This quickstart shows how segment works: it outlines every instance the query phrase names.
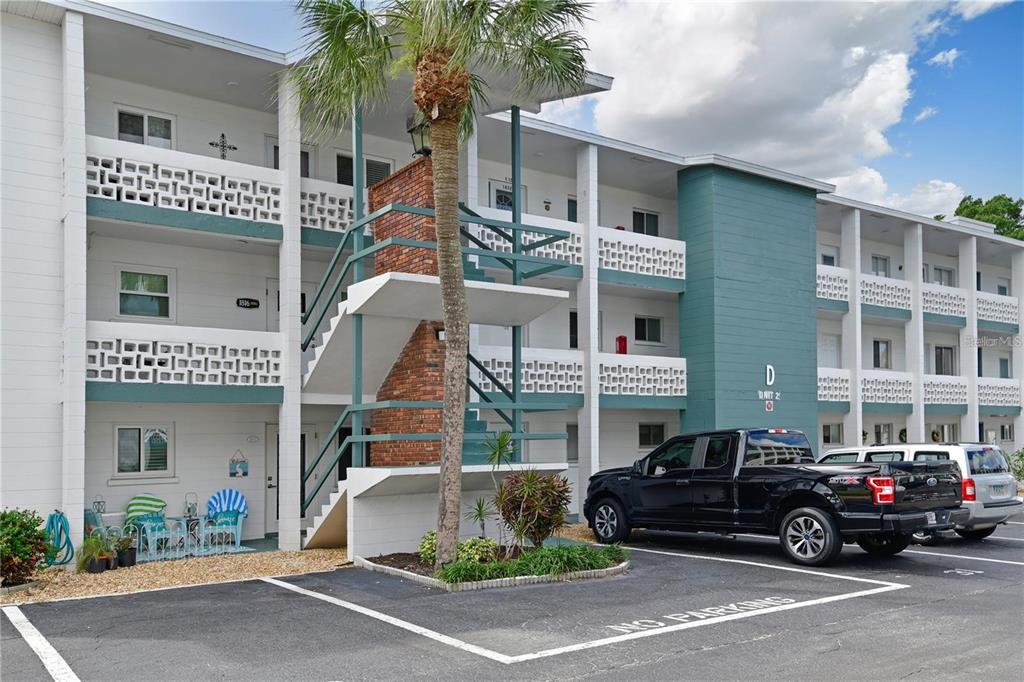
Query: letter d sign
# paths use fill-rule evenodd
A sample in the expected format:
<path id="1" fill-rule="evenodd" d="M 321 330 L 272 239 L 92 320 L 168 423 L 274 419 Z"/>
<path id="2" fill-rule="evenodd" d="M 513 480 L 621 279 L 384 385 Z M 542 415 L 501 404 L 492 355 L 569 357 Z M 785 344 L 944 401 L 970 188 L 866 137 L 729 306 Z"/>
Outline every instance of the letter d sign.
<path id="1" fill-rule="evenodd" d="M 775 381 L 775 369 L 773 365 L 767 364 L 765 368 L 765 381 L 767 386 L 772 386 Z"/>

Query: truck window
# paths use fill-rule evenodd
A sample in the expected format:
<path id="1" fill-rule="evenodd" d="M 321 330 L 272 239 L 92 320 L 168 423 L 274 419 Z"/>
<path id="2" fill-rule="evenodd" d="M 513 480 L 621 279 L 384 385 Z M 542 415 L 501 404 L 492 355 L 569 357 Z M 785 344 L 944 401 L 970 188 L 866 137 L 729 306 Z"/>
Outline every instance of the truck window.
<path id="1" fill-rule="evenodd" d="M 825 455 L 818 463 L 856 463 L 858 458 L 858 453 L 837 453 Z"/>
<path id="2" fill-rule="evenodd" d="M 692 458 L 696 442 L 696 438 L 687 438 L 669 444 L 665 449 L 650 457 L 647 466 L 647 474 L 651 476 L 660 476 L 670 471 L 681 469 L 687 469 L 691 467 Z"/>
<path id="3" fill-rule="evenodd" d="M 747 437 L 747 442 L 743 460 L 744 466 L 768 466 L 784 464 L 815 463 L 810 445 L 804 433 L 772 429 L 762 429 L 748 432 Z"/>
<path id="4" fill-rule="evenodd" d="M 728 464 L 733 437 L 728 435 L 708 437 L 703 465 L 703 469 L 710 469 L 723 467 Z"/>
<path id="5" fill-rule="evenodd" d="M 1007 473 L 1009 470 L 1008 464 L 1001 451 L 998 447 L 992 446 L 993 447 L 976 448 L 966 449 L 970 473 L 978 475 L 984 474 L 1003 473 Z"/>
<path id="6" fill-rule="evenodd" d="M 867 462 L 875 463 L 890 462 L 895 462 L 902 461 L 903 457 L 903 453 L 898 451 L 892 452 L 873 452 L 868 454 L 866 458 Z"/>
<path id="7" fill-rule="evenodd" d="M 949 454 L 946 452 L 942 452 L 920 451 L 915 454 L 914 459 L 916 461 L 945 461 L 949 460 Z"/>

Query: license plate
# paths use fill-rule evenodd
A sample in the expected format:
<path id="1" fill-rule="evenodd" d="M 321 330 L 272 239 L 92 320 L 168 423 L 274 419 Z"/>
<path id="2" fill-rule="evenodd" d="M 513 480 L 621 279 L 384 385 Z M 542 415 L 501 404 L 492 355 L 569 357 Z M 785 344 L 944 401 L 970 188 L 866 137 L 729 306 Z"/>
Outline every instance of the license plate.
<path id="1" fill-rule="evenodd" d="M 991 494 L 996 497 L 1001 497 L 1006 495 L 1007 489 L 1007 485 L 995 485 L 990 487 Z"/>
<path id="2" fill-rule="evenodd" d="M 926 525 L 932 525 L 936 524 L 936 514 L 933 512 L 925 512 Z"/>

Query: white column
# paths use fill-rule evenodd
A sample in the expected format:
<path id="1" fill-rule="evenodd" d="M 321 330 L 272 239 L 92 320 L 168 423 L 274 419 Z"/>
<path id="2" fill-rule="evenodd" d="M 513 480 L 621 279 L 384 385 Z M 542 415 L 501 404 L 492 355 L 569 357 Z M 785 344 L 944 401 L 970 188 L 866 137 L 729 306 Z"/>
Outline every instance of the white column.
<path id="1" fill-rule="evenodd" d="M 87 234 L 85 176 L 85 98 L 83 18 L 81 14 L 66 11 L 62 29 L 63 54 L 62 65 L 63 99 L 63 174 L 62 182 L 64 306 L 62 369 L 62 509 L 69 521 L 72 542 L 77 546 L 81 542 L 83 533 L 86 404 L 85 398 L 86 298 Z"/>
<path id="2" fill-rule="evenodd" d="M 1024 292 L 1024 249 L 1016 249 L 1013 255 L 1012 266 L 1011 294 L 1017 298 L 1018 304 L 1018 334 L 1014 337 L 1015 342 L 1012 349 L 1012 377 L 1020 382 L 1024 392 L 1024 296 L 1020 295 Z M 1014 418 L 1014 429 L 1015 449 L 1024 448 L 1024 412 Z"/>
<path id="3" fill-rule="evenodd" d="M 582 514 L 582 503 L 589 477 L 600 469 L 600 394 L 598 350 L 599 346 L 598 233 L 598 146 L 590 144 L 579 147 L 577 154 L 577 221 L 583 225 L 583 275 L 577 286 L 577 315 L 579 346 L 583 353 L 584 403 L 578 412 L 579 480 L 576 491 Z"/>
<path id="4" fill-rule="evenodd" d="M 862 444 L 863 419 L 861 394 L 862 330 L 860 301 L 861 235 L 860 219 L 861 215 L 859 209 L 849 209 L 843 213 L 841 230 L 840 266 L 847 269 L 849 273 L 849 311 L 843 316 L 842 327 L 842 366 L 850 372 L 850 409 L 843 420 L 843 444 L 847 446 L 857 446 Z"/>
<path id="5" fill-rule="evenodd" d="M 299 212 L 301 137 L 299 109 L 295 90 L 286 73 L 279 80 L 278 113 L 279 164 L 282 186 L 282 218 L 283 234 L 279 256 L 280 302 L 280 328 L 284 385 L 283 400 L 279 410 L 279 549 L 293 550 L 301 548 L 301 466 L 300 449 L 301 427 L 301 238 Z"/>
<path id="6" fill-rule="evenodd" d="M 907 371 L 911 373 L 913 385 L 913 411 L 907 418 L 907 442 L 926 442 L 925 433 L 925 411 L 923 378 L 925 371 L 923 307 L 922 291 L 923 285 L 923 225 L 914 223 L 904 230 L 904 266 L 905 279 L 911 287 L 911 319 L 906 323 L 905 334 L 906 343 L 905 352 Z"/>
<path id="7" fill-rule="evenodd" d="M 976 295 L 977 249 L 976 237 L 971 236 L 960 239 L 958 250 L 958 264 L 959 282 L 967 298 L 967 313 L 966 326 L 961 329 L 959 337 L 960 361 L 960 370 L 967 383 L 968 393 L 968 404 L 967 413 L 962 417 L 959 436 L 961 441 L 972 442 L 979 440 L 979 405 L 977 387 L 978 368 L 977 355 L 977 318 Z"/>

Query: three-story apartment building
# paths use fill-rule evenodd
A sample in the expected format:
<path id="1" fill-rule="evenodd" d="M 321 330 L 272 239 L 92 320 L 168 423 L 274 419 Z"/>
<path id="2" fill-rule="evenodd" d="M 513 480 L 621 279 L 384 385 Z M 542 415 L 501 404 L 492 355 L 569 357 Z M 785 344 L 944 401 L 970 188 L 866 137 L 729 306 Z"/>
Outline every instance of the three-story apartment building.
<path id="1" fill-rule="evenodd" d="M 249 499 L 246 538 L 277 533 L 282 549 L 331 542 L 330 523 L 350 465 L 410 465 L 436 461 L 437 405 L 413 405 L 439 400 L 438 364 L 443 343 L 430 247 L 429 157 L 410 160 L 408 84 L 396 83 L 390 105 L 373 109 L 331 141 L 306 139 L 285 72 L 288 56 L 80 0 L 2 4 L 2 289 L 0 293 L 1 504 L 66 512 L 80 537 L 83 509 L 96 501 L 115 511 L 139 491 L 160 495 L 176 513 L 190 492 L 201 500 L 223 487 L 234 487 Z M 1021 404 L 1024 244 L 995 234 L 991 225 L 963 219 L 940 221 L 835 196 L 830 184 L 718 155 L 687 156 L 650 149 L 499 110 L 540 105 L 497 95 L 494 114 L 482 117 L 463 152 L 464 253 L 472 326 L 466 459 L 478 462 L 485 434 L 513 429 L 526 462 L 566 462 L 575 486 L 601 467 L 624 465 L 677 431 L 757 425 L 802 428 L 822 450 L 842 443 L 991 439 L 1010 449 L 1024 444 Z M 594 74 L 587 92 L 610 88 L 612 79 Z"/>

